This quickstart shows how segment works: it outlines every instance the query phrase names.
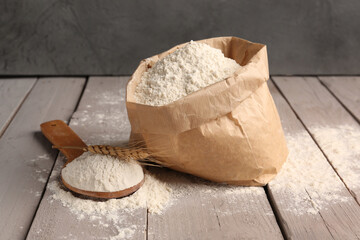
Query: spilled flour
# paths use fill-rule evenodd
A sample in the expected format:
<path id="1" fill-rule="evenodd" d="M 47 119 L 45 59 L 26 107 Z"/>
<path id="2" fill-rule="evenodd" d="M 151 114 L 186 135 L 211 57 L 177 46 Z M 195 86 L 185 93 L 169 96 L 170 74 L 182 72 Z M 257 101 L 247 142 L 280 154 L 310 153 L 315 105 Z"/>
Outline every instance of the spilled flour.
<path id="1" fill-rule="evenodd" d="M 258 208 L 260 199 L 267 201 L 263 187 L 244 187 L 230 186 L 213 183 L 191 176 L 164 169 L 151 169 L 145 172 L 145 183 L 140 189 L 129 197 L 104 201 L 99 201 L 88 199 L 84 199 L 74 195 L 63 187 L 58 180 L 59 172 L 54 171 L 49 186 L 50 192 L 49 201 L 53 204 L 62 204 L 80 221 L 84 221 L 95 229 L 102 228 L 98 232 L 107 235 L 98 239 L 136 239 L 139 233 L 142 237 L 146 228 L 142 224 L 134 225 L 133 218 L 138 219 L 143 217 L 143 210 L 147 209 L 150 214 L 162 215 L 172 206 L 186 207 L 188 205 L 182 205 L 188 197 L 192 199 L 196 196 L 200 196 L 203 201 L 207 199 L 219 199 L 222 203 L 221 211 L 216 208 L 209 213 L 224 216 L 251 216 Z M 286 136 L 290 155 L 279 175 L 269 183 L 271 193 L 276 195 L 276 201 L 282 206 L 287 206 L 284 210 L 296 216 L 307 214 L 317 214 L 321 210 L 329 209 L 334 205 L 352 200 L 344 185 L 333 170 L 308 133 L 306 131 Z M 358 179 L 359 169 L 355 163 L 359 158 L 360 151 L 358 143 L 360 139 L 360 130 L 347 126 L 342 126 L 338 128 L 324 128 L 312 129 L 314 136 L 322 147 L 324 151 L 333 154 L 338 160 L 339 169 L 343 169 L 350 180 Z M 265 216 L 274 215 L 270 207 L 261 214 Z M 206 201 L 200 204 L 207 207 Z M 65 236 L 71 240 L 74 236 Z M 353 183 L 359 185 L 359 180 Z M 61 169 L 60 164 L 57 169 Z"/>
<path id="2" fill-rule="evenodd" d="M 54 181 L 49 184 L 49 189 L 55 193 L 51 197 L 56 200 L 60 200 L 64 206 L 69 207 L 70 211 L 77 214 L 82 213 L 89 214 L 89 215 L 98 213 L 101 214 L 109 214 L 118 210 L 130 211 L 142 208 L 148 208 L 149 212 L 159 214 L 165 208 L 169 201 L 172 190 L 168 187 L 166 183 L 160 181 L 155 177 L 149 173 L 145 175 L 145 182 L 141 188 L 133 194 L 128 197 L 117 199 L 112 199 L 105 201 L 97 201 L 79 198 L 75 196 L 70 192 L 64 189 L 58 181 Z"/>
<path id="3" fill-rule="evenodd" d="M 315 138 L 327 156 L 334 167 L 340 174 L 349 188 L 353 190 L 360 190 L 360 127 L 356 128 L 352 126 L 347 125 L 343 125 L 336 128 L 332 127 L 317 127 L 311 129 Z"/>
<path id="4" fill-rule="evenodd" d="M 235 60 L 225 57 L 221 50 L 212 47 L 206 44 L 191 41 L 191 42 L 173 52 L 155 63 L 153 67 L 148 69 L 143 75 L 136 89 L 135 96 L 136 102 L 154 106 L 159 106 L 168 104 L 192 93 L 200 89 L 225 79 L 232 75 L 235 71 L 242 68 Z"/>
<path id="5" fill-rule="evenodd" d="M 134 160 L 127 161 L 121 160 L 115 157 L 97 154 L 93 154 L 89 152 L 86 152 L 68 164 L 62 171 L 62 177 L 67 183 L 76 188 L 89 191 L 102 192 L 113 192 L 123 190 L 134 186 L 142 181 L 144 177 L 142 167 Z"/>
<path id="6" fill-rule="evenodd" d="M 269 183 L 270 188 L 272 192 L 280 193 L 292 197 L 279 201 L 285 201 L 289 209 L 284 209 L 299 216 L 306 213 L 313 214 L 317 214 L 319 210 L 324 209 L 336 203 L 348 201 L 350 198 L 344 185 L 332 168 L 307 132 L 300 133 L 286 136 L 288 146 L 290 153 L 287 161 L 284 165 L 282 170 L 274 180 Z M 314 135 L 325 153 L 330 152 L 337 154 L 334 159 L 337 165 L 345 171 L 341 175 L 359 185 L 359 167 L 357 163 L 359 158 L 360 150 L 359 144 L 360 140 L 360 132 L 355 133 L 355 129 L 344 126 L 337 128 L 331 128 L 327 127 L 314 129 Z"/>
<path id="7" fill-rule="evenodd" d="M 147 208 L 150 213 L 155 214 L 160 214 L 165 208 L 171 204 L 171 198 L 172 190 L 166 183 L 159 180 L 153 175 L 149 173 L 145 173 L 145 181 L 142 187 L 136 192 L 130 196 L 118 199 L 112 199 L 104 201 L 100 201 L 80 198 L 74 195 L 63 187 L 57 180 L 51 182 L 48 187 L 52 192 L 50 199 L 51 202 L 55 200 L 60 201 L 63 206 L 68 208 L 70 212 L 76 215 L 78 220 L 88 219 L 91 221 L 98 221 L 98 226 L 108 228 L 110 224 L 102 222 L 105 221 L 110 222 L 111 226 L 115 226 L 117 230 L 117 235 L 111 237 L 110 239 L 131 239 L 137 227 L 132 225 L 124 228 L 118 226 L 123 224 L 126 219 L 123 218 L 121 212 L 133 213 L 138 209 Z"/>
<path id="8" fill-rule="evenodd" d="M 95 105 L 89 105 L 81 106 L 73 115 L 71 121 L 71 126 L 77 128 L 93 129 L 91 134 L 85 135 L 83 139 L 88 145 L 94 145 L 98 144 L 107 145 L 121 145 L 120 139 L 128 139 L 130 128 L 128 118 L 122 109 L 125 109 L 125 87 L 111 91 L 103 91 L 99 92 L 95 90 L 86 89 L 84 94 L 91 95 L 94 99 Z M 117 131 L 111 126 L 116 126 Z"/>
<path id="9" fill-rule="evenodd" d="M 265 197 L 263 188 L 259 187 L 245 187 L 231 186 L 209 182 L 192 176 L 165 169 L 157 169 L 151 168 L 151 172 L 145 170 L 145 181 L 143 186 L 136 192 L 128 197 L 117 199 L 112 199 L 105 201 L 100 201 L 89 199 L 80 198 L 80 195 L 75 195 L 62 186 L 58 180 L 59 174 L 56 170 L 53 171 L 52 181 L 48 185 L 51 194 L 48 198 L 51 204 L 61 203 L 61 205 L 67 208 L 80 221 L 85 221 L 89 224 L 93 223 L 93 227 L 105 229 L 111 229 L 115 228 L 116 232 L 112 232 L 110 236 L 106 236 L 102 239 L 133 239 L 135 234 L 143 233 L 143 226 L 132 225 L 134 220 L 128 220 L 129 217 L 137 218 L 141 218 L 142 209 L 146 209 L 151 214 L 161 215 L 171 206 L 175 204 L 181 204 L 180 199 L 186 199 L 188 194 L 193 197 L 194 192 L 206 196 L 220 198 L 226 197 L 228 205 L 246 201 L 251 196 L 260 196 Z M 222 211 L 223 215 L 241 214 L 251 212 L 251 205 L 245 204 L 241 207 L 237 207 L 232 210 Z M 270 207 L 266 215 L 272 215 Z M 103 229 L 100 233 L 105 233 Z"/>

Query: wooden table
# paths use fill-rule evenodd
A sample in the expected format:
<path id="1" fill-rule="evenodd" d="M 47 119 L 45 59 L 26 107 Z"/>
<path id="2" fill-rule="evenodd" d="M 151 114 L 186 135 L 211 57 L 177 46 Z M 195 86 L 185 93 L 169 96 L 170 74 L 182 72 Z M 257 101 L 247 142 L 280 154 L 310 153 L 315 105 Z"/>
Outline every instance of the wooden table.
<path id="1" fill-rule="evenodd" d="M 132 239 L 330 239 L 360 239 L 360 182 L 353 182 L 334 153 L 323 145 L 323 139 L 314 133 L 317 127 L 347 125 L 360 132 L 360 77 L 279 77 L 274 76 L 268 83 L 279 112 L 286 134 L 301 133 L 309 139 L 307 149 L 319 154 L 324 168 L 324 174 L 331 174 L 341 185 L 341 195 L 347 198 L 347 201 L 334 204 L 329 203 L 328 207 L 315 212 L 296 214 L 288 210 L 294 201 L 290 191 L 280 191 L 271 184 L 255 192 L 245 191 L 229 202 L 229 196 L 220 191 L 216 194 L 205 194 L 201 185 L 181 198 L 161 215 L 151 214 L 145 208 L 126 218 L 125 224 L 135 224 L 137 227 Z M 116 235 L 116 227 L 98 228 L 85 219 L 80 221 L 64 207 L 60 204 L 50 204 L 48 199 L 52 192 L 46 188 L 48 182 L 62 166 L 64 159 L 46 140 L 40 132 L 39 124 L 48 120 L 59 119 L 69 122 L 71 127 L 89 144 L 94 143 L 114 144 L 128 139 L 130 130 L 125 107 L 125 88 L 128 77 L 80 77 L 76 78 L 46 78 L 0 79 L 0 239 L 94 239 Z M 309 186 L 301 194 L 303 207 L 308 207 L 314 193 Z M 355 165 L 360 164 L 360 155 L 355 154 L 353 160 Z M 351 169 L 352 174 L 360 176 L 360 168 Z"/>

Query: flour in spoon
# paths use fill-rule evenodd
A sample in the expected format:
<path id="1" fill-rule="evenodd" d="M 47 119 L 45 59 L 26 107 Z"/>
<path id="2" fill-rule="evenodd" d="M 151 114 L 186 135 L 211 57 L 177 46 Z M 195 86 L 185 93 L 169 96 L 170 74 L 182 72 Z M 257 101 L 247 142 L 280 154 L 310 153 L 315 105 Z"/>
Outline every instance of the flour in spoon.
<path id="1" fill-rule="evenodd" d="M 131 187 L 141 182 L 144 177 L 142 168 L 135 160 L 124 161 L 114 157 L 86 152 L 67 165 L 62 171 L 62 177 L 65 181 L 67 183 L 76 188 L 89 191 L 102 192 L 111 192 L 120 191 Z"/>

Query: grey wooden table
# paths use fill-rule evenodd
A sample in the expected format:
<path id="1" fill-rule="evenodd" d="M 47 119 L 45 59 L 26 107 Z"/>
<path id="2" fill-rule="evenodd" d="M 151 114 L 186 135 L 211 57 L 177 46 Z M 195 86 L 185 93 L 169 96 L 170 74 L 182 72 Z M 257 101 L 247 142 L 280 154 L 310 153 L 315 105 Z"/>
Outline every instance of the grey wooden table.
<path id="1" fill-rule="evenodd" d="M 350 160 L 354 167 L 349 170 L 327 146 L 324 137 L 315 133 L 318 127 L 335 127 L 344 125 L 360 133 L 360 77 L 279 77 L 273 76 L 268 84 L 279 112 L 286 135 L 301 133 L 306 141 L 306 150 L 317 156 L 324 175 L 333 177 L 333 181 L 339 186 L 339 194 L 348 200 L 341 202 L 328 202 L 327 207 L 299 214 L 289 210 L 295 206 L 299 208 L 311 208 L 312 197 L 316 195 L 320 200 L 327 201 L 326 197 L 319 196 L 311 186 L 296 192 L 301 195 L 302 202 L 295 202 L 291 189 L 281 190 L 272 183 L 253 192 L 249 190 L 239 194 L 230 203 L 228 195 L 219 190 L 218 194 L 204 194 L 201 185 L 193 189 L 165 211 L 162 215 L 150 214 L 146 208 L 138 209 L 135 214 L 127 216 L 126 223 L 138 226 L 131 239 L 339 239 L 360 239 L 360 181 L 353 180 L 360 176 L 360 154 L 356 151 Z M 40 132 L 39 123 L 55 119 L 67 121 L 74 130 L 89 144 L 101 141 L 105 144 L 115 144 L 128 139 L 130 130 L 125 107 L 125 88 L 128 77 L 80 77 L 78 78 L 42 78 L 0 79 L 0 239 L 86 239 L 109 238 L 117 231 L 113 225 L 107 228 L 94 228 L 86 219 L 80 221 L 60 204 L 49 204 L 48 198 L 52 192 L 46 188 L 49 181 L 62 166 L 64 159 L 46 140 Z M 355 141 L 344 136 L 340 141 Z M 121 212 L 126 218 L 127 212 Z"/>

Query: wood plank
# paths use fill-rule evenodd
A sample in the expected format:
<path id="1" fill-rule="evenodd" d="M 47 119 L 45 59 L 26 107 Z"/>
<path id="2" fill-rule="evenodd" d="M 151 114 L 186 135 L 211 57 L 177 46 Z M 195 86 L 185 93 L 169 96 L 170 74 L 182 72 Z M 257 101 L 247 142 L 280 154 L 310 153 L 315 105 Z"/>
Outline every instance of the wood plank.
<path id="1" fill-rule="evenodd" d="M 44 188 L 55 158 L 57 151 L 51 150 L 50 145 L 40 133 L 40 123 L 46 121 L 53 119 L 57 119 L 68 120 L 73 112 L 84 85 L 85 79 L 81 78 L 68 78 L 64 79 L 52 78 L 45 78 L 38 81 L 18 112 L 1 139 L 0 140 L 0 211 L 1 215 L 0 222 L 1 239 L 24 239 L 29 228 L 42 194 Z"/>
<path id="2" fill-rule="evenodd" d="M 326 89 L 316 78 L 310 77 L 306 78 L 294 77 L 276 77 L 274 80 L 284 94 L 287 99 L 319 145 L 329 161 L 333 166 L 353 195 L 357 200 L 360 203 L 360 134 L 360 126 L 356 121 Z"/>
<path id="3" fill-rule="evenodd" d="M 25 79 L 0 79 L 0 104 L 1 102 L 0 109 L 0 137 L 1 137 L 6 128 L 9 124 L 26 97 L 35 83 L 37 78 L 27 78 Z"/>
<path id="4" fill-rule="evenodd" d="M 127 117 L 125 105 L 125 88 L 128 77 L 92 77 L 89 80 L 78 108 L 70 121 L 70 125 L 79 136 L 88 144 L 104 144 L 117 145 L 121 142 L 128 141 L 130 132 L 130 126 Z M 119 230 L 134 225 L 136 226 L 136 232 L 130 237 L 133 239 L 144 239 L 145 237 L 147 208 L 139 209 L 131 213 L 124 211 L 119 211 L 117 215 L 122 217 L 123 221 L 119 224 L 115 224 L 104 217 L 103 216 L 93 221 L 87 216 L 79 220 L 78 215 L 71 213 L 69 209 L 63 206 L 60 201 L 52 201 L 48 199 L 52 194 L 51 190 L 47 189 L 42 200 L 28 235 L 28 239 L 58 239 L 62 237 L 68 237 L 72 239 L 108 239 L 112 236 L 117 235 Z M 58 181 L 59 174 L 65 161 L 63 157 L 59 156 L 56 162 L 50 181 Z M 104 225 L 109 224 L 107 228 Z"/>
<path id="5" fill-rule="evenodd" d="M 174 189 L 181 187 L 186 194 L 178 196 L 172 206 L 167 209 L 160 215 L 152 214 L 148 213 L 148 239 L 255 239 L 283 239 L 282 235 L 264 190 L 262 187 L 238 187 L 222 185 L 212 183 L 192 177 L 184 175 L 184 178 L 175 178 L 175 185 Z M 169 179 L 174 172 L 170 170 L 158 170 L 162 177 Z"/>
<path id="6" fill-rule="evenodd" d="M 170 230 L 172 237 L 186 236 L 183 234 L 191 234 L 192 230 L 196 231 L 196 236 L 220 236 L 224 237 L 247 236 L 251 237 L 270 236 L 276 239 L 282 239 L 281 233 L 262 187 L 252 191 L 245 191 L 234 195 L 224 194 L 229 188 L 219 188 L 218 192 L 210 192 L 206 184 L 194 183 L 197 187 L 192 191 L 176 201 L 176 205 L 166 210 L 163 215 L 148 215 L 148 226 L 149 238 L 166 239 Z M 128 140 L 130 129 L 124 104 L 125 89 L 126 79 L 109 78 L 101 79 L 91 78 L 89 82 L 78 110 L 73 116 L 70 125 L 87 143 L 98 143 L 117 144 L 121 141 Z M 74 238 L 100 237 L 113 235 L 117 230 L 113 227 L 95 229 L 90 221 L 86 220 L 80 221 L 60 204 L 55 202 L 51 203 L 46 200 L 52 192 L 46 191 L 45 195 L 28 236 L 29 239 L 44 239 L 65 236 L 71 233 Z M 146 209 L 141 209 L 131 216 L 123 212 L 119 213 L 127 219 L 124 226 L 137 225 L 137 229 L 133 239 L 139 239 L 144 238 L 144 232 L 146 228 Z M 191 216 L 198 216 L 197 218 L 190 217 L 186 219 L 186 225 L 180 223 L 185 219 L 173 218 L 174 213 L 184 212 Z M 120 87 L 122 92 L 118 98 L 120 103 L 113 102 L 113 96 Z M 165 170 L 158 170 L 164 178 L 168 177 L 166 171 L 173 175 L 173 171 Z M 55 169 L 60 170 L 63 163 L 61 158 L 57 161 Z M 198 221 L 202 222 L 203 229 L 196 227 Z M 259 233 L 258 226 L 263 226 L 263 231 Z M 57 173 L 52 176 L 56 180 Z M 223 230 L 231 230 L 229 233 Z M 233 200 L 230 205 L 229 199 Z M 222 224 L 221 229 L 218 223 Z M 199 211 L 204 214 L 199 215 Z"/>
<path id="7" fill-rule="evenodd" d="M 319 76 L 319 78 L 326 86 L 337 98 L 352 114 L 360 123 L 360 77 L 341 76 L 327 77 Z"/>
<path id="8" fill-rule="evenodd" d="M 338 177 L 322 153 L 280 93 L 270 81 L 268 84 L 279 113 L 287 140 L 290 153 L 289 157 L 280 174 L 272 181 L 268 184 L 269 196 L 274 207 L 286 238 L 293 239 L 358 239 L 360 236 L 360 207 L 348 191 L 346 187 Z M 293 84 L 294 91 L 301 91 L 299 87 Z"/>

